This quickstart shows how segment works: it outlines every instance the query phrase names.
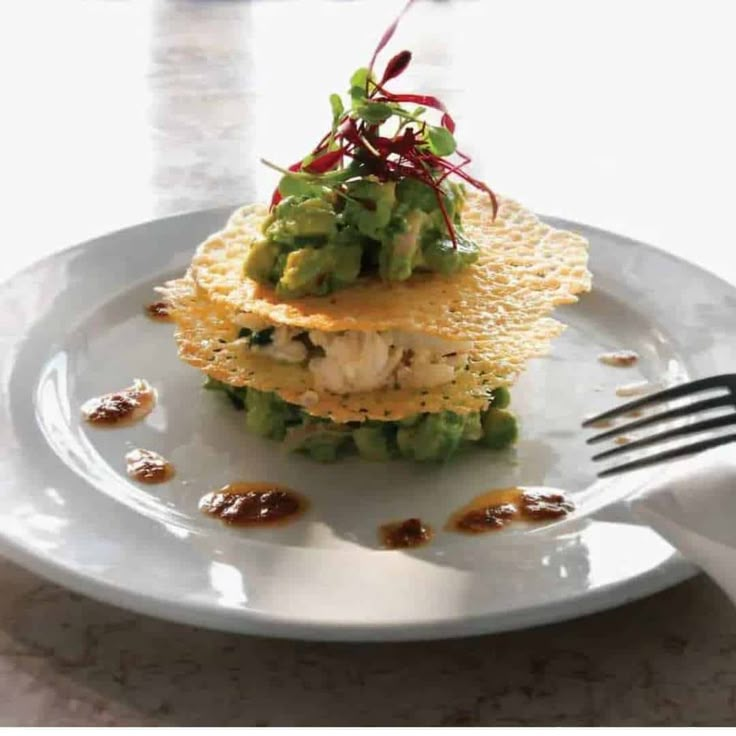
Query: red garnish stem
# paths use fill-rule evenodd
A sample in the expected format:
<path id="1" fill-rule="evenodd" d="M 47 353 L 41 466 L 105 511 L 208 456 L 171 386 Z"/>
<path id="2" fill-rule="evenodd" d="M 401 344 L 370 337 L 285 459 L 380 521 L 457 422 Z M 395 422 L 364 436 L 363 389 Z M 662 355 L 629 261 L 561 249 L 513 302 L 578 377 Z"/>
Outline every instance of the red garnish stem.
<path id="1" fill-rule="evenodd" d="M 370 80 L 371 74 L 377 57 L 381 50 L 386 46 L 393 36 L 397 28 L 399 23 L 414 2 L 414 0 L 408 0 L 408 1 L 397 17 L 384 33 L 381 38 L 371 58 L 369 69 L 368 80 Z M 366 94 L 368 90 L 366 86 Z M 366 85 L 369 84 L 367 80 Z"/>
<path id="2" fill-rule="evenodd" d="M 340 147 L 339 149 L 333 150 L 323 154 L 312 160 L 310 163 L 303 167 L 303 170 L 309 173 L 318 174 L 325 173 L 339 165 L 345 152 L 345 147 Z"/>

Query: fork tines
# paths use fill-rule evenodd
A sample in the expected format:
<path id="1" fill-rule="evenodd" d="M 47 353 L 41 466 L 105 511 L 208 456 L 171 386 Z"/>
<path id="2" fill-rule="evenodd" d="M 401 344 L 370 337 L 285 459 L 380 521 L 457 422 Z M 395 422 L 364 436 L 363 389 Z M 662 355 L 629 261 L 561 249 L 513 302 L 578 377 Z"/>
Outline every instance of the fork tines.
<path id="1" fill-rule="evenodd" d="M 693 417 L 700 413 L 723 407 L 736 407 L 736 374 L 725 374 L 675 386 L 629 402 L 584 421 L 582 427 L 588 427 L 672 400 L 689 397 L 704 391 L 727 390 L 724 394 L 696 401 L 648 416 L 595 435 L 587 440 L 587 444 L 595 444 L 652 425 L 671 420 Z M 626 443 L 593 456 L 594 461 L 608 459 L 683 437 L 736 425 L 736 411 L 692 422 Z M 603 477 L 677 458 L 736 441 L 736 434 L 714 436 L 697 442 L 676 447 L 657 454 L 651 454 L 605 470 L 598 475 Z"/>

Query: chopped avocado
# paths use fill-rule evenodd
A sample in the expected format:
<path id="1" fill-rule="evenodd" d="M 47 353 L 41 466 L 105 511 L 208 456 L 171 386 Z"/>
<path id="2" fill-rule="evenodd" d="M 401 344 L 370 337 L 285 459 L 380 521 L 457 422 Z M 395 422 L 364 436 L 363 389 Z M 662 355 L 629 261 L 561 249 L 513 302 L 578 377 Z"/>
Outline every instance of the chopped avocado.
<path id="1" fill-rule="evenodd" d="M 398 202 L 405 207 L 407 211 L 414 209 L 418 209 L 428 214 L 432 215 L 433 221 L 446 235 L 446 227 L 443 216 L 438 204 L 436 192 L 428 185 L 416 179 L 410 178 L 404 178 L 397 184 L 396 193 Z M 465 191 L 463 187 L 453 182 L 444 182 L 441 186 L 444 207 L 450 220 L 454 222 L 459 222 L 459 215 L 465 202 Z M 399 213 L 399 207 L 395 212 Z"/>
<path id="2" fill-rule="evenodd" d="M 479 256 L 478 246 L 456 231 L 457 247 L 455 247 L 450 239 L 439 235 L 437 231 L 428 231 L 422 239 L 422 252 L 425 265 L 431 270 L 448 275 L 456 273 L 477 260 Z"/>
<path id="3" fill-rule="evenodd" d="M 462 417 L 452 412 L 445 411 L 438 414 L 431 414 L 426 416 L 423 422 L 419 425 L 414 442 L 414 455 L 417 460 L 444 460 L 450 457 L 457 448 L 462 437 L 464 421 Z"/>
<path id="4" fill-rule="evenodd" d="M 410 427 L 414 426 L 420 422 L 422 418 L 422 414 L 415 414 L 406 417 L 397 421 L 398 427 Z"/>
<path id="5" fill-rule="evenodd" d="M 483 432 L 481 420 L 481 416 L 479 412 L 474 412 L 464 415 L 464 424 L 462 438 L 469 441 L 477 441 L 483 436 Z"/>
<path id="6" fill-rule="evenodd" d="M 347 190 L 347 199 L 342 215 L 343 220 L 346 224 L 355 228 L 363 235 L 381 241 L 384 230 L 391 219 L 392 212 L 396 199 L 394 182 L 388 182 L 382 183 L 368 179 L 361 179 L 349 184 Z"/>
<path id="7" fill-rule="evenodd" d="M 361 457 L 368 460 L 382 461 L 391 459 L 393 455 L 393 448 L 392 438 L 396 431 L 391 423 L 368 423 L 352 431 L 352 436 Z"/>
<path id="8" fill-rule="evenodd" d="M 459 445 L 463 435 L 464 421 L 463 417 L 452 412 L 446 411 L 437 414 L 430 414 L 424 415 L 419 423 L 411 427 L 401 427 L 397 434 L 397 443 L 402 456 L 420 461 L 442 461 L 448 459 L 455 451 Z"/>
<path id="9" fill-rule="evenodd" d="M 269 240 L 291 246 L 303 242 L 312 240 L 325 242 L 335 235 L 337 231 L 337 216 L 330 202 L 318 197 L 300 197 L 292 196 L 285 199 L 276 207 L 273 222 L 266 228 L 264 233 Z"/>
<path id="10" fill-rule="evenodd" d="M 413 459 L 414 457 L 413 448 L 416 431 L 415 427 L 399 427 L 396 439 L 399 452 L 402 458 Z"/>
<path id="11" fill-rule="evenodd" d="M 309 247 L 305 247 L 288 254 L 282 276 L 278 282 L 276 291 L 279 297 L 296 298 L 310 294 L 322 295 L 329 292 L 329 281 L 328 277 L 332 264 L 332 260 L 326 250 Z"/>
<path id="12" fill-rule="evenodd" d="M 244 264 L 244 275 L 259 283 L 275 283 L 277 277 L 275 270 L 280 252 L 279 244 L 265 240 L 255 242 L 251 245 L 246 256 Z"/>
<path id="13" fill-rule="evenodd" d="M 245 387 L 239 387 L 225 386 L 224 392 L 232 404 L 237 410 L 241 410 L 245 409 L 246 394 L 247 390 Z"/>
<path id="14" fill-rule="evenodd" d="M 491 449 L 502 449 L 516 441 L 518 430 L 516 420 L 510 412 L 493 406 L 481 414 L 477 412 L 461 415 L 448 411 L 435 414 L 418 414 L 394 421 L 368 421 L 362 424 L 357 423 L 339 424 L 326 419 L 317 419 L 308 415 L 300 407 L 286 402 L 276 394 L 243 387 L 235 387 L 208 377 L 204 385 L 205 389 L 223 391 L 237 408 L 247 408 L 246 427 L 257 434 L 277 440 L 286 440 L 294 451 L 300 451 L 321 462 L 332 462 L 351 450 L 356 451 L 367 460 L 388 460 L 398 456 L 417 461 L 444 461 L 452 456 L 462 442 L 480 444 Z"/>
<path id="15" fill-rule="evenodd" d="M 419 209 L 426 213 L 431 213 L 438 207 L 436 194 L 432 188 L 426 184 L 416 179 L 410 178 L 404 178 L 396 185 L 396 196 L 399 202 L 407 206 L 408 209 Z"/>
<path id="16" fill-rule="evenodd" d="M 510 403 L 510 393 L 508 388 L 504 386 L 499 386 L 492 390 L 491 407 L 498 409 L 506 409 Z"/>
<path id="17" fill-rule="evenodd" d="M 310 295 L 321 296 L 353 284 L 362 273 L 378 273 L 386 281 L 405 281 L 419 268 L 452 274 L 477 259 L 477 247 L 458 233 L 459 246 L 456 250 L 448 239 L 447 226 L 433 189 L 417 179 L 382 182 L 371 176 L 348 181 L 339 195 L 328 189 L 286 196 L 265 219 L 262 230 L 265 239 L 253 242 L 246 255 L 243 274 L 259 283 L 274 285 L 279 299 L 292 299 Z M 448 215 L 461 228 L 458 213 L 462 197 L 462 187 L 445 182 L 441 185 L 443 202 Z"/>
<path id="18" fill-rule="evenodd" d="M 461 184 L 449 181 L 444 189 L 445 195 L 445 203 L 448 214 L 452 221 L 459 225 L 461 224 L 461 214 L 465 205 L 466 197 L 465 187 Z"/>
<path id="19" fill-rule="evenodd" d="M 358 277 L 360 273 L 362 256 L 363 252 L 360 244 L 353 244 L 351 245 L 328 245 L 323 249 L 331 261 L 331 270 L 330 284 L 335 288 L 340 288 L 348 285 L 354 282 Z"/>
<path id="20" fill-rule="evenodd" d="M 247 389 L 245 404 L 247 410 L 246 425 L 249 430 L 259 435 L 282 441 L 285 437 L 287 424 L 298 421 L 299 416 L 298 409 L 279 398 L 276 394 L 252 389 Z"/>
<path id="21" fill-rule="evenodd" d="M 341 447 L 344 445 L 344 438 L 335 438 L 331 436 L 324 435 L 320 435 L 306 439 L 301 449 L 313 459 L 319 462 L 327 463 L 336 461 L 339 457 Z"/>
<path id="22" fill-rule="evenodd" d="M 412 273 L 415 256 L 420 244 L 420 234 L 423 223 L 427 216 L 423 211 L 414 209 L 410 212 L 402 223 L 401 230 L 392 237 L 388 237 L 383 241 L 379 259 L 379 273 L 384 280 L 401 281 L 408 279 Z"/>
<path id="23" fill-rule="evenodd" d="M 483 433 L 482 444 L 489 448 L 498 450 L 503 449 L 516 442 L 518 435 L 518 426 L 515 417 L 507 410 L 491 407 L 484 414 L 482 418 Z"/>
<path id="24" fill-rule="evenodd" d="M 202 386 L 205 390 L 220 391 L 224 391 L 226 384 L 208 375 L 207 375 L 204 382 Z"/>
<path id="25" fill-rule="evenodd" d="M 247 389 L 244 387 L 231 386 L 209 376 L 207 376 L 203 386 L 204 389 L 209 390 L 220 391 L 224 393 L 237 410 L 243 410 L 245 407 L 245 402 Z"/>
<path id="26" fill-rule="evenodd" d="M 277 294 L 294 298 L 312 294 L 325 294 L 333 289 L 345 286 L 355 281 L 360 273 L 362 250 L 359 244 L 349 245 L 330 244 L 321 248 L 307 247 L 293 251 L 287 255 L 283 273 L 277 285 Z"/>
<path id="27" fill-rule="evenodd" d="M 344 451 L 348 449 L 352 434 L 341 429 L 341 425 L 336 425 L 328 421 L 324 422 L 316 422 L 316 429 L 303 439 L 294 449 L 307 455 L 318 462 L 335 462 Z M 309 419 L 307 423 L 312 424 L 314 420 Z"/>

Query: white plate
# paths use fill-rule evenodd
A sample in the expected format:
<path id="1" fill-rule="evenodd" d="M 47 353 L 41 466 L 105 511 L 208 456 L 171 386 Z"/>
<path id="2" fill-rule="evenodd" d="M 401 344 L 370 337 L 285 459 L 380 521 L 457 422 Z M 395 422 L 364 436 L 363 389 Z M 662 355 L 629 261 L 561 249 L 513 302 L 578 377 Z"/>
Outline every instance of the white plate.
<path id="1" fill-rule="evenodd" d="M 534 361 L 512 394 L 524 434 L 515 454 L 470 453 L 443 467 L 403 463 L 369 464 L 356 459 L 327 467 L 282 452 L 279 445 L 246 434 L 241 417 L 219 396 L 200 390 L 201 375 L 177 360 L 170 326 L 144 318 L 141 307 L 153 298 L 152 287 L 183 270 L 197 242 L 222 224 L 228 209 L 176 216 L 114 233 L 52 257 L 16 276 L 0 290 L 2 349 L 0 537 L 2 551 L 17 562 L 61 584 L 106 601 L 160 617 L 231 631 L 321 639 L 378 640 L 444 637 L 512 629 L 577 616 L 649 594 L 691 576 L 694 570 L 651 530 L 632 521 L 625 499 L 644 478 L 639 474 L 595 484 L 580 418 L 616 403 L 615 386 L 640 378 L 703 376 L 730 370 L 727 347 L 736 337 L 736 290 L 711 275 L 647 246 L 585 226 L 553 220 L 555 225 L 578 230 L 591 240 L 595 291 L 559 314 L 571 326 L 546 359 Z M 572 518 L 543 527 L 517 528 L 473 538 L 441 532 L 430 546 L 409 553 L 378 550 L 375 529 L 384 522 L 417 514 L 439 529 L 451 511 L 486 489 L 516 484 L 561 487 L 573 494 L 579 509 Z M 293 525 L 275 530 L 233 530 L 197 512 L 200 495 L 237 479 L 281 481 L 312 499 L 310 514 Z M 134 377 L 145 377 L 159 390 L 160 404 L 144 423 L 102 432 L 80 422 L 79 407 L 87 398 L 128 385 Z M 134 445 L 157 450 L 175 462 L 177 476 L 163 486 L 139 486 L 125 477 L 123 456 Z M 596 358 L 602 350 L 633 348 L 644 357 L 639 366 L 625 370 L 601 365 Z"/>

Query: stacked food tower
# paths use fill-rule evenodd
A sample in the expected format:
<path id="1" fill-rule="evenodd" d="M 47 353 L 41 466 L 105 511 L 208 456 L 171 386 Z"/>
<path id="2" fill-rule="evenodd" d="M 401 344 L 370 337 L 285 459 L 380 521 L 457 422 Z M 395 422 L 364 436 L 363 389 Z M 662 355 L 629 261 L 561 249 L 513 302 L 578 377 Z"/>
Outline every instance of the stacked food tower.
<path id="1" fill-rule="evenodd" d="M 325 462 L 353 452 L 373 461 L 400 457 L 420 461 L 442 461 L 469 444 L 499 451 L 517 440 L 516 420 L 508 408 L 510 387 L 530 358 L 543 354 L 564 326 L 549 316 L 555 306 L 576 301 L 576 294 L 590 289 L 586 241 L 579 235 L 551 228 L 517 203 L 497 195 L 465 171 L 471 160 L 457 149 L 452 118 L 436 97 L 390 92 L 388 86 L 408 65 L 412 56 L 407 50 L 391 58 L 381 78 L 373 73 L 373 63 L 351 77 L 348 105 L 337 95 L 331 95 L 332 128 L 307 157 L 285 170 L 273 165 L 282 175 L 270 205 L 247 205 L 234 213 L 223 229 L 200 245 L 185 276 L 163 288 L 177 329 L 176 336 L 180 357 L 206 374 L 206 387 L 223 391 L 244 414 L 246 428 Z"/>

